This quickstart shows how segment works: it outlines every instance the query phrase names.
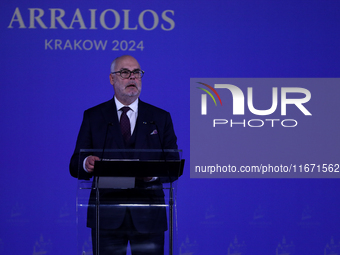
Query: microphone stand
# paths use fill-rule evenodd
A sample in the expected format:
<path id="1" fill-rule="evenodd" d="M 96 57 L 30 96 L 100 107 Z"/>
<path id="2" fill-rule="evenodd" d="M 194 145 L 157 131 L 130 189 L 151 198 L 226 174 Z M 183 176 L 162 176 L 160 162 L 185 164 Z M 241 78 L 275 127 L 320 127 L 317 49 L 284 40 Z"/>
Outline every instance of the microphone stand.
<path id="1" fill-rule="evenodd" d="M 96 227 L 95 231 L 96 241 L 96 245 L 95 249 L 96 251 L 96 255 L 99 255 L 99 229 L 100 225 L 99 214 L 100 201 L 99 184 L 99 176 L 96 176 L 95 179 L 96 200 L 95 206 L 96 208 Z M 108 132 L 110 126 L 114 126 L 113 125 L 111 122 L 107 124 L 104 143 L 101 157 L 101 161 L 103 160 L 106 144 Z"/>

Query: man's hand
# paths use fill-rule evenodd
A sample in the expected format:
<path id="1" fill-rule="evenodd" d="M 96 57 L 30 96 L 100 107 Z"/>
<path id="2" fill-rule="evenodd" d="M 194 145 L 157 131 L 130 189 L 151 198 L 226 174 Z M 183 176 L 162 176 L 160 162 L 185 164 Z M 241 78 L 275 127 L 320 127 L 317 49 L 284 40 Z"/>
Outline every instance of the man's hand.
<path id="1" fill-rule="evenodd" d="M 92 173 L 94 169 L 94 167 L 95 161 L 99 161 L 100 159 L 99 157 L 95 156 L 90 156 L 88 157 L 87 158 L 85 164 L 86 170 L 90 173 Z"/>

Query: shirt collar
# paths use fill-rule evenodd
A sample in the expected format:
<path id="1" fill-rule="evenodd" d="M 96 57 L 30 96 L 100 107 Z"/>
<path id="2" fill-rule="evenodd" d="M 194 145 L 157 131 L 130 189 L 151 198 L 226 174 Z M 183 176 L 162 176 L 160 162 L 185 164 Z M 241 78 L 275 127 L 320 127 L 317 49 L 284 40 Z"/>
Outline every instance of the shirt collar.
<path id="1" fill-rule="evenodd" d="M 117 108 L 117 112 L 118 111 L 123 107 L 126 106 L 130 107 L 130 108 L 133 112 L 137 112 L 138 108 L 138 103 L 139 99 L 137 98 L 132 104 L 128 105 L 124 105 L 114 96 L 115 103 Z"/>

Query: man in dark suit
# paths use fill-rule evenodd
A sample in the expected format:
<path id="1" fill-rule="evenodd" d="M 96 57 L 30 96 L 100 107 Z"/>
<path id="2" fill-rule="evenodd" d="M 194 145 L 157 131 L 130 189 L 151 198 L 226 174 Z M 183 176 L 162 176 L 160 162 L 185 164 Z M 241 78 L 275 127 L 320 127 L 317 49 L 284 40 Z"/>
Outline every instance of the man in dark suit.
<path id="1" fill-rule="evenodd" d="M 75 150 L 70 163 L 70 172 L 73 177 L 90 178 L 94 170 L 95 162 L 100 160 L 100 155 L 87 155 L 79 160 L 79 149 L 98 149 L 102 148 L 111 149 L 177 149 L 177 139 L 175 135 L 171 118 L 168 112 L 139 100 L 142 83 L 141 79 L 144 73 L 136 59 L 128 55 L 124 55 L 114 60 L 111 65 L 110 82 L 113 86 L 115 94 L 113 99 L 96 106 L 85 111 L 81 127 L 78 136 Z M 121 190 L 101 190 L 100 196 L 101 204 L 107 205 L 100 209 L 100 254 L 125 254 L 128 241 L 133 255 L 140 254 L 164 254 L 164 232 L 167 228 L 165 207 L 159 206 L 115 206 L 124 201 L 128 201 L 132 204 L 164 204 L 164 195 L 160 178 L 156 177 L 136 178 L 135 186 L 139 189 Z M 95 210 L 89 206 L 88 215 L 88 227 L 92 228 L 93 248 L 95 245 L 94 231 L 95 225 Z M 94 193 L 90 194 L 90 206 L 94 200 Z M 161 187 L 152 189 L 149 187 Z"/>

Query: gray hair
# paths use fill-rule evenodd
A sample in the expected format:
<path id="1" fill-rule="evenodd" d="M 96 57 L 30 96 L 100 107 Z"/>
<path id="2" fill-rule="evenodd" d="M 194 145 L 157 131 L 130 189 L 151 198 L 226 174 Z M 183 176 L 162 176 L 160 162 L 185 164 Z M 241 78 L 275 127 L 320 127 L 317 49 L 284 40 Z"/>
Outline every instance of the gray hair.
<path id="1" fill-rule="evenodd" d="M 116 57 L 112 62 L 110 68 L 110 72 L 114 72 L 115 70 L 115 65 L 118 58 L 119 58 L 121 57 Z"/>
<path id="2" fill-rule="evenodd" d="M 117 61 L 121 58 L 127 57 L 131 57 L 134 58 L 133 56 L 129 55 L 123 55 L 118 57 L 117 57 L 112 61 L 110 69 L 110 72 L 114 72 L 115 70 L 115 66 Z"/>

